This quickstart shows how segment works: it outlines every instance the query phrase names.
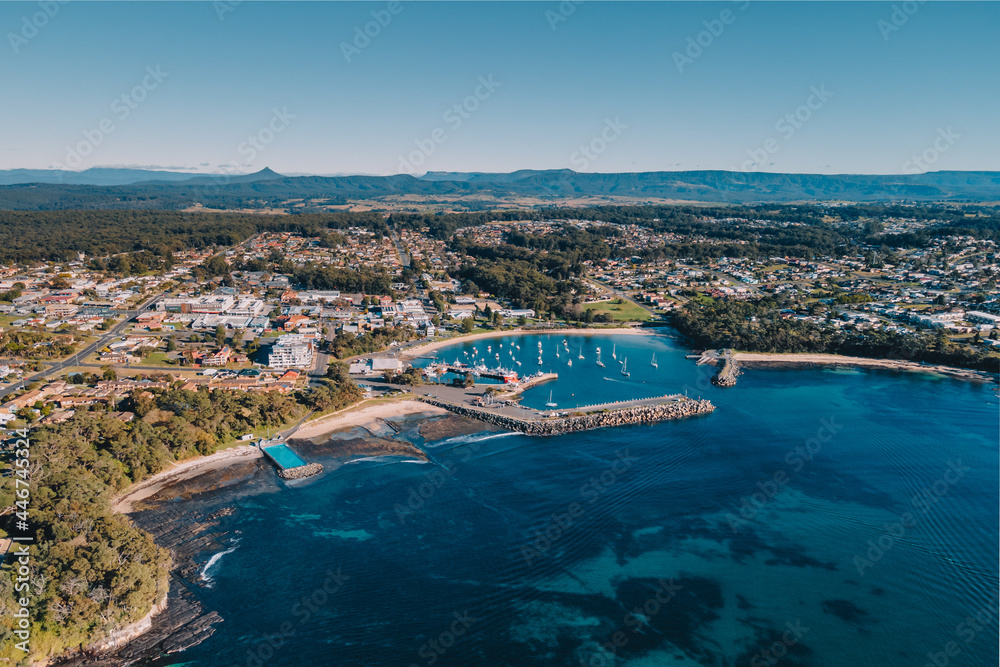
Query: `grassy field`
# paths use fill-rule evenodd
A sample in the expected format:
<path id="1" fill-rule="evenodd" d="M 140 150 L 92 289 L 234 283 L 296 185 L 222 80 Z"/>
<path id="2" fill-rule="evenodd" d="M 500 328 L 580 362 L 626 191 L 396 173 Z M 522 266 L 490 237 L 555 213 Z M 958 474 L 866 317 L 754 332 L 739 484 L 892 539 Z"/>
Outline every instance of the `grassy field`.
<path id="1" fill-rule="evenodd" d="M 595 315 L 602 313 L 610 315 L 617 321 L 646 321 L 652 318 L 649 312 L 629 301 L 623 300 L 621 304 L 617 303 L 618 299 L 587 303 L 582 305 L 582 310 L 592 309 Z"/>

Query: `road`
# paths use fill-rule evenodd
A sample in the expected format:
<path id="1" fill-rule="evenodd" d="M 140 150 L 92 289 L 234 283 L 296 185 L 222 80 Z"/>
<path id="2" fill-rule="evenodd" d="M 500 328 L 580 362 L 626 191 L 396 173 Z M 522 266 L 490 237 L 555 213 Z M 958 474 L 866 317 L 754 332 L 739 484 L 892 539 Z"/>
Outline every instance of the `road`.
<path id="1" fill-rule="evenodd" d="M 394 229 L 390 228 L 389 232 L 391 240 L 392 240 L 396 248 L 401 264 L 404 268 L 408 268 L 410 265 L 410 260 L 409 255 L 405 252 L 401 243 Z"/>
<path id="2" fill-rule="evenodd" d="M 3 398 L 16 391 L 20 391 L 30 383 L 43 380 L 67 368 L 79 365 L 78 359 L 83 358 L 106 346 L 121 335 L 132 318 L 138 314 L 156 304 L 164 296 L 160 294 L 153 297 L 142 304 L 135 310 L 124 310 L 125 318 L 105 333 L 96 341 L 87 346 L 68 358 L 55 363 L 48 368 L 31 376 L 25 377 L 22 381 L 0 391 L 0 398 Z M 160 371 L 166 370 L 161 368 Z"/>

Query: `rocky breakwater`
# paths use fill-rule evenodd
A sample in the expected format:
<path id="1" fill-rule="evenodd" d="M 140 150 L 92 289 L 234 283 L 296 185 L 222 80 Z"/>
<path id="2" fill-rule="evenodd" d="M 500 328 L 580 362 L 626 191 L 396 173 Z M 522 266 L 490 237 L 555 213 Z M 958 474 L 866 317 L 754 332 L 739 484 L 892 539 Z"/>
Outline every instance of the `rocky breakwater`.
<path id="1" fill-rule="evenodd" d="M 318 463 L 308 463 L 308 464 L 292 468 L 282 469 L 277 472 L 281 478 L 287 480 L 293 480 L 305 478 L 317 475 L 323 471 L 323 466 Z"/>
<path id="2" fill-rule="evenodd" d="M 729 356 L 724 358 L 722 369 L 711 379 L 714 385 L 722 387 L 731 387 L 736 385 L 737 381 L 737 376 L 741 373 L 736 362 Z"/>
<path id="3" fill-rule="evenodd" d="M 538 436 L 556 435 L 599 428 L 657 422 L 667 420 L 685 418 L 713 412 L 716 408 L 710 401 L 685 399 L 666 403 L 631 407 L 552 418 L 530 419 L 519 419 L 488 411 L 422 397 L 423 401 L 464 416 L 473 418 L 505 429 Z"/>

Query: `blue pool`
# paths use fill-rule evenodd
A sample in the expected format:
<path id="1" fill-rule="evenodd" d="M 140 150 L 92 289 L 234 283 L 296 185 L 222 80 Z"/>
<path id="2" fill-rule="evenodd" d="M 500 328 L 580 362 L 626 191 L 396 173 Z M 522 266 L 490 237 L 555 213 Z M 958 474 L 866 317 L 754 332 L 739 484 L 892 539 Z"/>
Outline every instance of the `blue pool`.
<path id="1" fill-rule="evenodd" d="M 286 469 L 294 468 L 305 465 L 305 462 L 292 450 L 285 444 L 279 444 L 263 448 L 263 451 L 277 463 L 281 468 Z"/>

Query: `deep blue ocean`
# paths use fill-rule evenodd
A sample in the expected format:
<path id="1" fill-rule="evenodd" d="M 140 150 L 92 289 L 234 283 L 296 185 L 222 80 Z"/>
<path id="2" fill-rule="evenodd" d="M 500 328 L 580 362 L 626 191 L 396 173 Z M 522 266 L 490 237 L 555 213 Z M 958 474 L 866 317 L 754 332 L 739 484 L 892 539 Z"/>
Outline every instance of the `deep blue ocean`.
<path id="1" fill-rule="evenodd" d="M 487 344 L 511 367 L 511 344 L 524 372 L 536 370 L 538 341 L 542 341 L 543 369 L 559 372 L 559 380 L 526 391 L 524 404 L 541 409 L 551 396 L 561 409 L 618 399 L 685 392 L 714 401 L 716 413 L 692 419 L 543 438 L 486 432 L 425 443 L 414 419 L 399 420 L 402 435 L 429 452 L 431 464 L 384 457 L 331 467 L 314 483 L 290 488 L 273 475 L 249 488 L 214 492 L 211 502 L 239 502 L 223 550 L 203 554 L 205 586 L 192 588 L 199 601 L 225 618 L 210 639 L 157 665 L 488 665 L 492 666 L 879 665 L 997 665 L 998 661 L 998 400 L 995 387 L 924 374 L 853 370 L 746 370 L 734 388 L 717 389 L 708 382 L 715 368 L 696 366 L 681 343 L 669 336 L 576 336 L 546 335 L 458 344 L 439 353 L 447 361 L 464 360 L 474 347 L 485 357 Z M 632 377 L 624 379 L 610 350 L 627 359 Z M 595 365 L 599 345 L 606 368 Z"/>

